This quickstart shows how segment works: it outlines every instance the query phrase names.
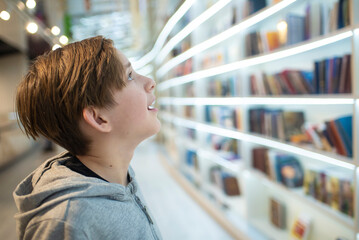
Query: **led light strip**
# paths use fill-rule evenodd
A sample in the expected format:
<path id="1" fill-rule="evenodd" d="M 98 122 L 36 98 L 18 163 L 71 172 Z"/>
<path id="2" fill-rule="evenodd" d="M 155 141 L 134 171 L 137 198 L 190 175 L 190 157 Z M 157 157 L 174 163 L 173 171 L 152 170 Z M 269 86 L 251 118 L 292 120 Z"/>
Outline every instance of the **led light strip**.
<path id="1" fill-rule="evenodd" d="M 352 98 L 306 98 L 270 97 L 235 97 L 213 98 L 176 98 L 164 97 L 157 100 L 160 105 L 196 105 L 200 106 L 205 105 L 284 105 L 346 105 L 351 105 L 356 101 Z"/>
<path id="2" fill-rule="evenodd" d="M 174 58 L 170 60 L 160 68 L 157 73 L 157 77 L 160 78 L 167 72 L 175 66 L 184 61 L 197 54 L 233 36 L 243 30 L 250 27 L 267 18 L 288 6 L 297 0 L 282 0 L 282 1 L 270 7 L 264 9 L 253 16 L 250 17 L 231 28 L 203 42 L 193 47 L 181 54 Z"/>
<path id="3" fill-rule="evenodd" d="M 145 55 L 140 59 L 137 61 L 132 63 L 133 67 L 136 69 L 140 69 L 154 59 L 162 47 L 167 38 L 169 34 L 172 30 L 176 23 L 180 20 L 193 4 L 196 0 L 186 0 L 168 21 L 160 33 L 151 51 Z"/>
<path id="4" fill-rule="evenodd" d="M 252 66 L 262 64 L 268 62 L 278 60 L 287 57 L 302 53 L 321 47 L 343 40 L 349 38 L 353 36 L 353 30 L 346 30 L 345 32 L 341 32 L 330 37 L 326 37 L 319 40 L 300 45 L 296 47 L 288 48 L 284 50 L 279 50 L 275 52 L 255 57 L 216 67 L 196 72 L 180 77 L 171 79 L 164 82 L 158 85 L 158 90 L 163 90 L 175 86 L 183 84 L 194 81 L 200 79 L 217 75 Z"/>
<path id="5" fill-rule="evenodd" d="M 257 136 L 223 128 L 197 122 L 177 117 L 172 116 L 165 114 L 161 114 L 162 118 L 166 121 L 172 122 L 177 125 L 195 129 L 195 130 L 209 133 L 223 136 L 257 144 L 269 147 L 296 154 L 328 163 L 351 170 L 355 170 L 355 164 L 351 163 L 324 155 L 323 154 L 301 148 L 267 138 Z"/>
<path id="6" fill-rule="evenodd" d="M 156 59 L 156 64 L 159 65 L 172 49 L 182 40 L 187 36 L 195 29 L 204 22 L 220 10 L 230 2 L 233 0 L 220 0 L 192 21 L 184 28 L 171 39 L 168 42 L 161 50 L 158 55 Z"/>

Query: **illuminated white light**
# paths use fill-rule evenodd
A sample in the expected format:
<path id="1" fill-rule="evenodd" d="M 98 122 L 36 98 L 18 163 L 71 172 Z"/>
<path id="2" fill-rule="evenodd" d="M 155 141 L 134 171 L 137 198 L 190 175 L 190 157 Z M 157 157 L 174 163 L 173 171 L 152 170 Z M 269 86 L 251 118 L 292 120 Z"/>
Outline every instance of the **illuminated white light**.
<path id="1" fill-rule="evenodd" d="M 68 38 L 64 35 L 62 35 L 59 39 L 60 43 L 64 45 L 68 43 Z"/>
<path id="2" fill-rule="evenodd" d="M 230 2 L 233 0 L 220 0 L 215 4 L 213 5 L 199 16 L 192 21 L 178 33 L 172 38 L 171 38 L 165 46 L 161 50 L 156 58 L 156 64 L 159 64 L 177 44 L 187 36 L 195 29 L 204 22 L 220 10 Z"/>
<path id="3" fill-rule="evenodd" d="M 277 25 L 278 32 L 279 31 L 283 31 L 287 29 L 287 23 L 284 21 L 280 21 Z"/>
<path id="4" fill-rule="evenodd" d="M 213 68 L 208 69 L 196 72 L 180 77 L 171 79 L 164 82 L 158 85 L 157 89 L 162 90 L 178 85 L 184 84 L 190 82 L 200 79 L 213 76 L 220 74 L 226 73 L 248 67 L 261 64 L 272 61 L 302 53 L 342 40 L 353 36 L 353 31 L 350 30 L 334 35 L 330 37 L 326 37 L 319 40 L 310 42 L 306 44 L 300 45 L 296 47 L 288 47 L 287 49 L 275 51 L 275 52 L 243 60 Z"/>
<path id="5" fill-rule="evenodd" d="M 6 21 L 8 21 L 10 18 L 10 13 L 4 10 L 2 12 L 1 10 L 0 17 L 0 18 Z"/>
<path id="6" fill-rule="evenodd" d="M 32 9 L 36 7 L 36 2 L 33 0 L 27 0 L 26 2 L 26 6 L 30 9 Z"/>
<path id="7" fill-rule="evenodd" d="M 36 33 L 38 30 L 38 25 L 36 23 L 32 22 L 30 22 L 26 27 L 27 31 L 32 34 Z"/>
<path id="8" fill-rule="evenodd" d="M 140 68 L 147 64 L 154 59 L 162 47 L 168 36 L 171 31 L 176 23 L 178 22 L 189 9 L 193 4 L 196 0 L 186 0 L 181 6 L 168 21 L 159 35 L 151 51 L 137 61 L 132 63 L 133 66 L 136 70 L 136 68 Z"/>
<path id="9" fill-rule="evenodd" d="M 170 60 L 160 68 L 157 72 L 157 77 L 161 77 L 167 72 L 175 66 L 184 61 L 197 54 L 233 36 L 243 30 L 252 26 L 274 14 L 282 9 L 295 2 L 297 0 L 283 0 L 278 3 L 259 12 L 253 16 L 243 21 L 231 28 L 203 42 L 193 47 L 181 54 L 174 58 Z"/>
<path id="10" fill-rule="evenodd" d="M 277 149 L 306 157 L 335 165 L 341 167 L 353 170 L 355 169 L 355 165 L 344 160 L 338 160 L 337 158 L 333 158 L 315 151 L 309 150 L 299 147 L 277 141 L 270 138 L 257 136 L 232 130 L 201 123 L 177 117 L 161 115 L 164 120 L 172 122 L 177 125 L 183 126 L 188 128 L 192 128 L 200 131 L 232 138 L 249 142 Z"/>
<path id="11" fill-rule="evenodd" d="M 19 1 L 16 6 L 17 6 L 20 11 L 21 9 L 21 11 L 25 9 L 25 4 L 23 2 Z"/>
<path id="12" fill-rule="evenodd" d="M 52 34 L 56 36 L 60 34 L 61 31 L 59 27 L 55 26 L 54 25 L 51 29 Z"/>
<path id="13" fill-rule="evenodd" d="M 277 28 L 278 32 L 279 42 L 281 46 L 285 45 L 287 41 L 287 37 L 288 33 L 287 35 L 288 30 L 287 28 L 288 26 L 286 21 L 283 20 L 281 21 L 277 24 Z"/>
<path id="14" fill-rule="evenodd" d="M 54 46 L 53 44 L 52 50 L 57 50 L 55 49 L 61 48 L 61 45 L 57 44 L 55 44 Z"/>
<path id="15" fill-rule="evenodd" d="M 158 99 L 158 103 L 162 105 L 218 105 L 299 105 L 354 105 L 354 98 L 300 98 L 272 97 L 240 97 L 212 98 L 168 98 L 164 97 Z"/>

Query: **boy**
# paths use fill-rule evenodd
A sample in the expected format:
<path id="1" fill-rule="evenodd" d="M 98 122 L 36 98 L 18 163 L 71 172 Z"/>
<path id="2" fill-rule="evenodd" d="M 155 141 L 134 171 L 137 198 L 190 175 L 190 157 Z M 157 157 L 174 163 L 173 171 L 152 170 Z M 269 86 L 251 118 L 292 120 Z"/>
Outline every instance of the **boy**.
<path id="1" fill-rule="evenodd" d="M 15 216 L 17 223 L 17 231 L 20 239 L 162 239 L 152 216 L 146 207 L 129 163 L 136 147 L 140 142 L 159 131 L 160 123 L 157 117 L 157 109 L 152 106 L 155 99 L 153 92 L 156 83 L 151 79 L 137 74 L 126 57 L 115 49 L 111 40 L 99 36 L 73 43 L 38 57 L 18 87 L 16 98 L 16 106 L 19 118 L 27 135 L 35 138 L 42 135 L 63 147 L 68 151 L 48 160 L 18 185 L 14 192 L 14 198 L 19 211 Z"/>

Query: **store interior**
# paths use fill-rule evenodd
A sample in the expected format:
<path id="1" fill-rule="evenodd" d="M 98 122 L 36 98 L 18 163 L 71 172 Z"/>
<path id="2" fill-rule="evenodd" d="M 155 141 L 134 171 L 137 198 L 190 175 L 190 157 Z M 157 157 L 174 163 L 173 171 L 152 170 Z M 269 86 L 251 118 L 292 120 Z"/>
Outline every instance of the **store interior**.
<path id="1" fill-rule="evenodd" d="M 158 134 L 143 142 L 136 151 L 132 163 L 146 199 L 155 216 L 164 239 L 247 239 L 350 240 L 359 239 L 358 190 L 359 170 L 358 142 L 359 84 L 359 73 L 356 67 L 359 62 L 359 0 L 122 0 L 0 0 L 0 166 L 1 196 L 0 200 L 2 219 L 7 219 L 0 229 L 0 239 L 16 239 L 15 215 L 16 209 L 11 194 L 17 184 L 43 161 L 64 149 L 42 138 L 35 141 L 28 138 L 18 125 L 14 104 L 16 88 L 33 60 L 39 55 L 89 37 L 100 35 L 113 40 L 115 46 L 127 56 L 136 72 L 155 80 L 158 116 L 162 126 Z"/>

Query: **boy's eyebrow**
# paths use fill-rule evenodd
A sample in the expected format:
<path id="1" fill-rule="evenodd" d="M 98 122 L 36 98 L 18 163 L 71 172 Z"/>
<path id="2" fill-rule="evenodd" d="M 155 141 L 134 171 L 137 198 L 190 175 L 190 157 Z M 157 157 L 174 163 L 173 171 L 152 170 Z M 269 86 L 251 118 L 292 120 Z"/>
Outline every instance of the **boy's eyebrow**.
<path id="1" fill-rule="evenodd" d="M 129 68 L 131 65 L 130 61 L 129 63 L 128 61 L 125 65 L 125 68 Z"/>

